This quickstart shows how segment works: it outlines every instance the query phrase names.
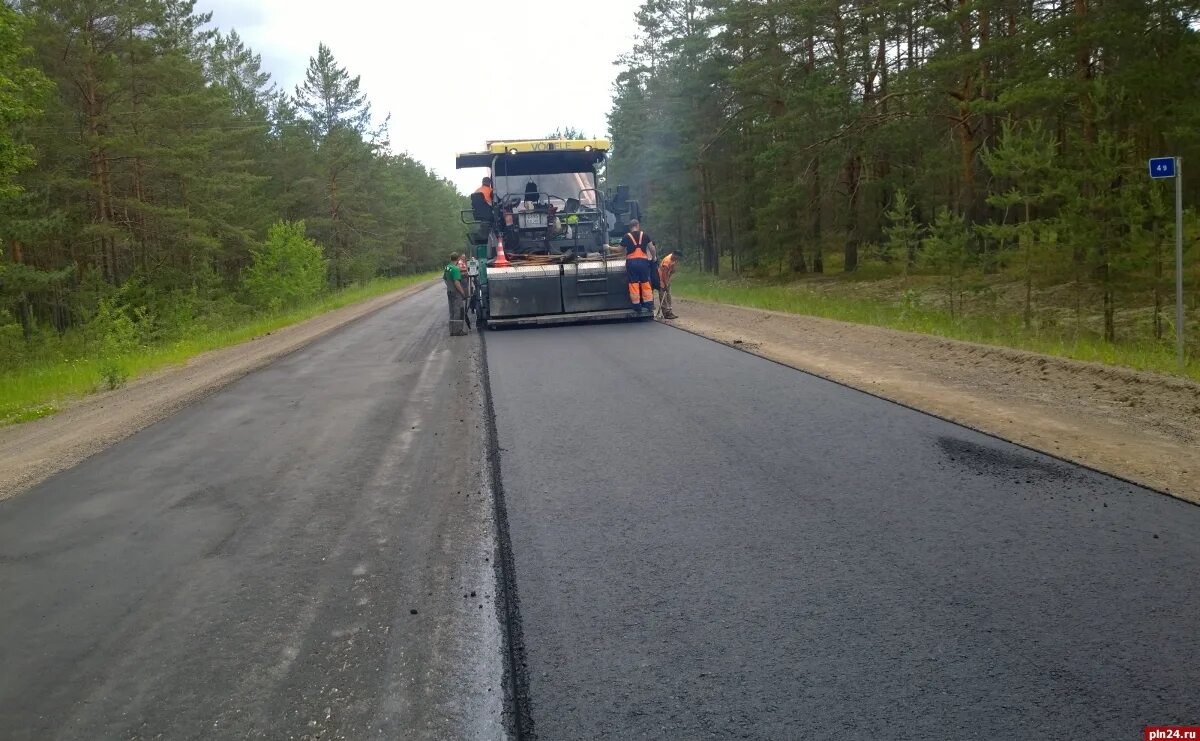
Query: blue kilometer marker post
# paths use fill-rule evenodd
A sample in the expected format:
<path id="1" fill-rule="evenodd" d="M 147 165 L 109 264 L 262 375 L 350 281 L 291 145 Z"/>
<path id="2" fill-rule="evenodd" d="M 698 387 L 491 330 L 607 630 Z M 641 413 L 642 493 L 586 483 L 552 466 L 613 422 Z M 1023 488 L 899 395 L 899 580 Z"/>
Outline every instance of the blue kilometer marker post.
<path id="1" fill-rule="evenodd" d="M 1176 195 L 1175 203 L 1176 207 L 1176 330 L 1177 360 L 1181 370 L 1185 369 L 1183 282 L 1183 254 L 1182 163 L 1180 157 L 1163 157 L 1149 159 L 1149 176 L 1154 179 L 1174 179 Z"/>
<path id="2" fill-rule="evenodd" d="M 1174 157 L 1165 157 L 1163 158 L 1154 158 L 1149 160 L 1149 173 L 1151 178 L 1158 179 L 1176 178 L 1176 162 Z"/>

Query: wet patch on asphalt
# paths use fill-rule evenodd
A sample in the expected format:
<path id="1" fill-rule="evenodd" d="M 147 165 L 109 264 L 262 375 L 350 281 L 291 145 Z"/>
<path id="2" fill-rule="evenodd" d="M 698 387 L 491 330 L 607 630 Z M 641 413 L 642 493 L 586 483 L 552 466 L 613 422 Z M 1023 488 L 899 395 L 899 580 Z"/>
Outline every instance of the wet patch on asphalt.
<path id="1" fill-rule="evenodd" d="M 1033 453 L 1025 453 L 1009 444 L 986 446 L 961 438 L 949 436 L 938 436 L 937 441 L 940 448 L 952 462 L 977 473 L 995 476 L 1017 475 L 1026 482 L 1076 479 L 1079 471 L 1068 465 Z"/>

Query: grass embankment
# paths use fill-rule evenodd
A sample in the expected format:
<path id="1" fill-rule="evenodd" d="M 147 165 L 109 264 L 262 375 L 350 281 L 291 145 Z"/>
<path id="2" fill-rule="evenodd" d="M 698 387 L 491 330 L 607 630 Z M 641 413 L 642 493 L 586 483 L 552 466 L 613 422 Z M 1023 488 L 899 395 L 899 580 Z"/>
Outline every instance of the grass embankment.
<path id="1" fill-rule="evenodd" d="M 179 365 L 202 353 L 238 344 L 324 313 L 434 278 L 435 274 L 420 274 L 389 279 L 380 279 L 364 285 L 328 294 L 313 302 L 286 312 L 247 316 L 242 320 L 227 320 L 216 326 L 195 326 L 174 341 L 143 345 L 108 359 L 85 353 L 71 358 L 69 353 L 33 361 L 0 374 L 0 425 L 20 423 L 53 414 L 67 400 L 111 387 L 169 365 Z"/>
<path id="2" fill-rule="evenodd" d="M 1028 328 L 1020 310 L 995 297 L 1023 290 L 1020 286 L 998 281 L 987 291 L 989 298 L 952 315 L 943 305 L 937 306 L 939 291 L 927 280 L 917 277 L 902 280 L 885 276 L 873 281 L 870 276 L 822 276 L 784 283 L 741 279 L 719 279 L 688 273 L 676 277 L 675 293 L 680 297 L 871 325 L 1023 350 L 1086 361 L 1185 376 L 1200 381 L 1200 353 L 1194 341 L 1189 345 L 1189 363 L 1182 372 L 1176 362 L 1172 327 L 1161 342 L 1121 340 L 1106 343 L 1097 332 L 1082 327 L 1087 321 L 1071 327 L 1069 322 L 1048 320 L 1044 309 Z M 1131 321 L 1146 322 L 1147 309 L 1130 310 Z M 1059 306 L 1058 315 L 1071 313 L 1069 307 Z"/>

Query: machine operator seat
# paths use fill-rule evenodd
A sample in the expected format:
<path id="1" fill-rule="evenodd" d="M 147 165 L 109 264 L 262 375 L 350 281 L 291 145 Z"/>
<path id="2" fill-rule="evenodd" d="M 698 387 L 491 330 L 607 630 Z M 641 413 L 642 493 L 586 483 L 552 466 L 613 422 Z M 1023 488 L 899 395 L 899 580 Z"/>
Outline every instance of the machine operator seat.
<path id="1" fill-rule="evenodd" d="M 493 209 L 487 203 L 482 193 L 476 192 L 471 194 L 470 201 L 473 218 L 479 223 L 474 225 L 470 235 L 473 242 L 481 243 L 487 240 L 495 220 Z"/>
<path id="2" fill-rule="evenodd" d="M 494 216 L 492 207 L 488 205 L 482 193 L 475 192 L 470 195 L 471 208 L 474 219 L 479 222 L 489 224 L 494 221 Z"/>

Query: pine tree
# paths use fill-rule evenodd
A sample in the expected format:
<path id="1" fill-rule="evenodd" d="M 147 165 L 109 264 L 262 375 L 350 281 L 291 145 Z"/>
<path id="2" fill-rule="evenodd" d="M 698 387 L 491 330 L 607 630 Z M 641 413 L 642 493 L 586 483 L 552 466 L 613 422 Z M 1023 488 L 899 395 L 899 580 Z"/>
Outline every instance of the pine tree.
<path id="1" fill-rule="evenodd" d="M 1135 175 L 1132 167 L 1131 142 L 1106 129 L 1091 133 L 1085 128 L 1072 136 L 1070 141 L 1076 154 L 1067 175 L 1072 189 L 1064 202 L 1062 216 L 1075 258 L 1077 293 L 1081 302 L 1085 283 L 1092 279 L 1098 284 L 1102 313 L 1102 336 L 1110 343 L 1116 339 L 1115 316 L 1120 289 L 1118 272 L 1127 264 L 1129 224 L 1122 218 L 1129 208 L 1127 199 L 1141 195 L 1140 189 L 1131 188 Z M 1110 112 L 1108 93 L 1103 83 L 1096 83 L 1086 107 L 1101 122 Z"/>
<path id="2" fill-rule="evenodd" d="M 271 82 L 270 75 L 262 70 L 261 57 L 246 46 L 235 30 L 226 35 L 216 34 L 207 50 L 206 76 L 224 89 L 230 100 L 233 114 L 247 121 L 261 121 L 265 123 L 269 120 L 273 100 L 277 94 L 276 86 Z"/>
<path id="3" fill-rule="evenodd" d="M 934 223 L 930 226 L 928 235 L 923 241 L 922 258 L 924 263 L 943 277 L 951 316 L 956 316 L 955 301 L 958 298 L 959 308 L 957 313 L 961 314 L 962 299 L 961 294 L 963 276 L 968 266 L 970 257 L 968 249 L 970 235 L 963 218 L 946 208 L 938 210 Z"/>
<path id="4" fill-rule="evenodd" d="M 43 74 L 27 62 L 31 52 L 25 37 L 31 24 L 7 5 L 0 3 L 0 331 L 11 314 L 20 322 L 22 335 L 28 339 L 32 332 L 32 307 L 29 296 L 46 290 L 66 277 L 64 273 L 40 270 L 35 266 L 26 264 L 25 246 L 30 236 L 23 215 L 32 200 L 16 177 L 35 163 L 35 152 L 26 135 L 26 127 L 39 121 L 51 84 Z"/>
<path id="5" fill-rule="evenodd" d="M 321 43 L 316 56 L 310 59 L 304 83 L 296 89 L 296 101 L 299 111 L 309 122 L 314 140 L 323 141 L 337 130 L 347 129 L 360 135 L 366 134 L 371 118 L 370 106 L 361 88 L 360 76 L 351 77 L 345 68 L 338 66 L 329 47 Z"/>
<path id="6" fill-rule="evenodd" d="M 921 241 L 922 227 L 915 222 L 907 196 L 903 188 L 896 191 L 893 207 L 885 214 L 888 224 L 884 229 L 888 254 L 894 259 L 895 254 L 903 255 L 906 272 L 916 265 L 917 254 Z"/>
<path id="7" fill-rule="evenodd" d="M 38 69 L 28 66 L 27 59 L 31 51 L 25 39 L 30 23 L 6 5 L 0 3 L 0 199 L 13 196 L 21 189 L 14 179 L 18 173 L 33 164 L 33 147 L 19 138 L 19 132 L 24 125 L 38 118 L 45 98 L 50 89 L 50 83 Z"/>
<path id="8" fill-rule="evenodd" d="M 1117 303 L 1145 284 L 1158 263 L 1137 225 L 1149 195 L 1127 172 L 1112 181 L 1098 175 L 1119 158 L 1126 170 L 1154 154 L 1171 153 L 1200 161 L 1200 6 L 1193 0 L 1138 2 L 1090 0 L 1062 3 L 1015 3 L 1008 0 L 805 2 L 774 0 L 669 1 L 645 3 L 636 17 L 642 32 L 622 67 L 609 119 L 615 147 L 609 174 L 630 185 L 658 232 L 673 231 L 699 245 L 704 269 L 717 269 L 710 253 L 727 251 L 739 269 L 764 274 L 785 270 L 824 269 L 823 244 L 840 248 L 844 269 L 855 269 L 861 244 L 888 246 L 889 214 L 902 188 L 915 223 L 927 222 L 942 207 L 963 215 L 972 227 L 970 257 L 984 271 L 1014 270 L 1025 283 L 1025 321 L 1032 322 L 1034 282 L 1057 277 L 1065 257 L 1073 262 L 1080 318 L 1094 297 L 1110 337 L 1114 334 Z M 1006 140 L 1013 137 L 1011 155 L 1042 135 L 1053 141 L 1052 154 L 1037 146 L 1049 169 L 1016 163 L 1003 175 Z M 1200 197 L 1200 181 L 1186 182 L 1188 203 Z"/>
<path id="9" fill-rule="evenodd" d="M 1062 175 L 1058 161 L 1058 143 L 1044 129 L 1040 121 L 1034 120 L 1021 127 L 1005 122 L 999 147 L 984 151 L 983 161 L 989 171 L 1008 188 L 994 189 L 987 202 L 1003 212 L 1002 221 L 982 227 L 985 232 L 999 239 L 1002 245 L 1012 242 L 1016 244 L 1016 256 L 1025 290 L 1023 313 L 1023 322 L 1026 328 L 1031 327 L 1033 310 L 1033 286 L 1035 277 L 1051 267 L 1046 250 L 1051 246 L 1045 238 L 1046 231 L 1052 227 L 1046 214 L 1054 203 L 1061 198 Z"/>
<path id="10" fill-rule="evenodd" d="M 589 138 L 579 129 L 569 126 L 564 127 L 558 127 L 552 132 L 545 136 L 546 139 L 570 140 L 584 140 Z"/>
<path id="11" fill-rule="evenodd" d="M 311 57 L 304 84 L 296 89 L 296 107 L 305 119 L 316 147 L 321 179 L 314 196 L 326 208 L 321 216 L 308 219 L 316 235 L 329 248 L 334 285 L 340 287 L 369 272 L 361 259 L 377 242 L 377 234 L 369 213 L 360 208 L 368 191 L 371 162 L 380 149 L 375 139 L 383 132 L 370 132 L 370 106 L 360 88 L 360 78 L 350 76 L 346 69 L 338 65 L 328 47 L 321 43 L 316 57 Z"/>

